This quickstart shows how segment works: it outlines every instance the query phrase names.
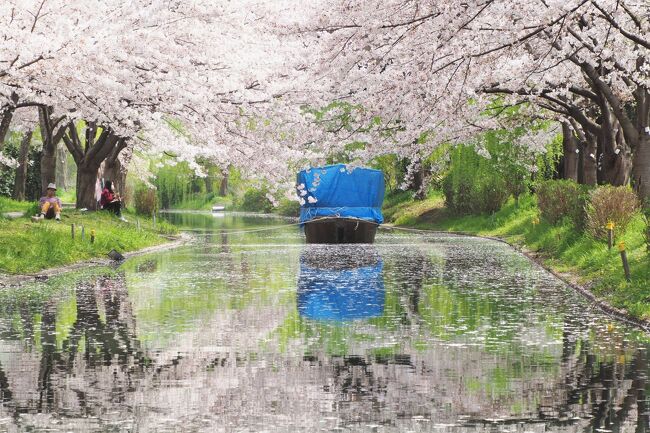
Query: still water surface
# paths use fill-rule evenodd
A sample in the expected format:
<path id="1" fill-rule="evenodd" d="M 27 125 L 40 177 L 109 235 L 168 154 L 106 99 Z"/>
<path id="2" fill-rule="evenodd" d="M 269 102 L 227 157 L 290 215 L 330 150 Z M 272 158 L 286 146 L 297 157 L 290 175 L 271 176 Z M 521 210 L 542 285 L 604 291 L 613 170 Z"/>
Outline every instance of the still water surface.
<path id="1" fill-rule="evenodd" d="M 133 258 L 117 268 L 94 268 L 0 294 L 0 431 L 39 431 L 372 432 L 650 432 L 648 335 L 611 320 L 554 278 L 505 245 L 487 240 L 453 236 L 381 232 L 373 246 L 306 246 L 297 226 L 268 231 L 241 232 L 245 230 L 287 224 L 286 220 L 228 214 L 218 219 L 208 214 L 168 214 L 169 219 L 194 232 L 196 242 L 170 251 Z"/>

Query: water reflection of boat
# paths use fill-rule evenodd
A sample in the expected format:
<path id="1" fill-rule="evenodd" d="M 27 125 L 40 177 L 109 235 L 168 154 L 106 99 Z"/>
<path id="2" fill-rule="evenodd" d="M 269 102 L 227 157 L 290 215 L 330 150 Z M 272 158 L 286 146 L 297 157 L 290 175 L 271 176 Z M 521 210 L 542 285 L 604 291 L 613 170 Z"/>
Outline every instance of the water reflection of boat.
<path id="1" fill-rule="evenodd" d="M 384 221 L 381 211 L 384 193 L 384 179 L 382 171 L 359 167 L 350 167 L 343 164 L 301 170 L 297 177 L 297 192 L 301 205 L 300 220 L 304 225 L 307 243 L 373 243 L 378 226 Z"/>
<path id="2" fill-rule="evenodd" d="M 384 283 L 382 274 L 383 262 L 375 251 L 357 256 L 352 260 L 345 260 L 346 256 L 352 258 L 351 254 L 337 255 L 336 260 L 332 258 L 331 251 L 327 254 L 320 254 L 310 251 L 302 254 L 300 262 L 300 273 L 298 285 L 298 311 L 301 316 L 310 319 L 340 321 L 376 317 L 382 315 L 384 309 L 385 297 Z"/>

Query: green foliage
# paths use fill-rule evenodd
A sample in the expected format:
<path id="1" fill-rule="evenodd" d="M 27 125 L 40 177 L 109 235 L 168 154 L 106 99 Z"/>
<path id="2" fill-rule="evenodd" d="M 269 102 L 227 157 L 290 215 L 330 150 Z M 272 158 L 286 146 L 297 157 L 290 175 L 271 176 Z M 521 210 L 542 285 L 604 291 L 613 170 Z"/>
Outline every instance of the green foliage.
<path id="1" fill-rule="evenodd" d="M 539 154 L 528 146 L 520 143 L 524 135 L 544 130 L 550 126 L 547 122 L 534 121 L 526 123 L 518 122 L 518 126 L 507 129 L 490 130 L 479 136 L 475 143 L 462 145 L 450 150 L 448 168 L 441 183 L 448 209 L 457 215 L 470 214 L 492 213 L 500 209 L 510 196 L 517 198 L 528 191 L 536 181 L 542 181 L 553 176 L 558 157 L 561 153 L 558 147 L 561 143 L 556 138 L 546 146 L 546 151 Z M 520 108 L 514 107 L 504 108 L 496 104 L 493 109 L 507 119 L 515 116 Z"/>
<path id="2" fill-rule="evenodd" d="M 541 217 L 550 224 L 557 224 L 566 218 L 576 227 L 580 229 L 584 228 L 586 213 L 585 207 L 588 199 L 588 188 L 584 185 L 580 185 L 573 181 L 569 180 L 547 180 L 539 183 L 537 187 L 537 193 L 538 205 Z"/>
<path id="3" fill-rule="evenodd" d="M 382 171 L 384 174 L 385 187 L 388 192 L 393 192 L 397 190 L 404 177 L 406 168 L 402 160 L 401 160 L 394 154 L 387 154 L 374 158 L 370 165 L 371 167 Z"/>
<path id="4" fill-rule="evenodd" d="M 492 213 L 500 209 L 507 199 L 509 194 L 506 179 L 494 170 L 494 163 L 489 159 L 480 156 L 472 146 L 459 145 L 451 151 L 450 168 L 443 182 L 443 190 L 447 206 L 452 212 L 459 215 L 470 214 Z"/>
<path id="5" fill-rule="evenodd" d="M 267 197 L 268 191 L 266 188 L 257 189 L 255 188 L 249 188 L 244 194 L 242 198 L 235 203 L 237 208 L 244 211 L 258 212 L 271 213 L 273 210 L 273 205 Z"/>
<path id="6" fill-rule="evenodd" d="M 5 196 L 9 197 L 12 196 L 15 180 L 15 168 L 0 164 L 0 196 Z M 16 159 L 18 155 L 20 143 L 20 134 L 16 133 L 12 131 L 7 134 L 5 145 L 1 152 L 5 155 L 4 156 Z"/>
<path id="7" fill-rule="evenodd" d="M 134 195 L 135 208 L 137 213 L 143 215 L 151 215 L 158 211 L 158 200 L 157 196 L 156 191 L 142 184 L 137 186 Z"/>
<path id="8" fill-rule="evenodd" d="M 207 161 L 199 161 L 205 176 L 199 177 L 187 163 L 183 162 L 172 165 L 166 165 L 152 170 L 155 176 L 153 183 L 156 187 L 159 208 L 166 209 L 210 210 L 213 205 L 223 205 L 230 207 L 234 195 L 238 194 L 243 187 L 243 182 L 239 173 L 236 169 L 229 169 L 228 174 L 228 189 L 225 197 L 219 196 L 219 189 L 224 177 L 221 168 Z"/>
<path id="9" fill-rule="evenodd" d="M 558 164 L 563 155 L 562 134 L 557 134 L 550 143 L 546 144 L 546 151 L 536 155 L 535 160 L 536 173 L 534 175 L 534 180 L 541 182 L 545 180 L 550 180 L 556 178 Z"/>
<path id="10" fill-rule="evenodd" d="M 607 239 L 607 231 L 606 226 L 608 222 L 615 223 L 615 233 L 624 233 L 627 227 L 639 210 L 639 204 L 637 196 L 631 188 L 623 186 L 616 187 L 612 186 L 601 186 L 594 190 L 590 193 L 589 202 L 587 206 L 587 228 L 589 233 L 596 239 Z"/>
<path id="11" fill-rule="evenodd" d="M 41 151 L 32 146 L 28 155 L 28 160 L 32 162 L 28 165 L 25 191 L 26 197 L 30 200 L 35 200 L 40 198 L 41 189 L 40 182 L 40 165 Z M 14 189 L 16 168 L 0 165 L 0 196 L 12 197 Z M 18 158 L 22 135 L 20 132 L 11 131 L 7 136 L 3 150 L 3 155 L 16 159 Z"/>
<path id="12" fill-rule="evenodd" d="M 298 217 L 300 213 L 300 204 L 295 200 L 291 200 L 284 198 L 279 201 L 278 206 L 274 209 L 274 213 L 276 213 L 280 215 L 294 217 Z"/>
<path id="13" fill-rule="evenodd" d="M 167 165 L 160 168 L 156 173 L 156 177 L 154 181 L 158 196 L 158 201 L 160 208 L 167 209 L 172 208 L 186 200 L 191 196 L 192 192 L 196 190 L 197 184 L 194 173 L 184 161 L 175 165 Z"/>

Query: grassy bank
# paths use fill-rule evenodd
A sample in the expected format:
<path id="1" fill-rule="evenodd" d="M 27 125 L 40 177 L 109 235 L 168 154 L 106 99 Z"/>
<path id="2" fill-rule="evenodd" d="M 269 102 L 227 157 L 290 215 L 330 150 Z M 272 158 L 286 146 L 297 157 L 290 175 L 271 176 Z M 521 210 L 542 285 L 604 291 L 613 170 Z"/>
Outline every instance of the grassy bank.
<path id="1" fill-rule="evenodd" d="M 37 204 L 34 202 L 18 201 L 5 197 L 0 196 L 0 216 L 6 212 L 21 212 L 25 213 L 31 211 L 36 212 L 37 208 Z"/>
<path id="2" fill-rule="evenodd" d="M 44 269 L 61 266 L 98 257 L 104 257 L 112 249 L 122 252 L 132 251 L 160 244 L 168 241 L 163 235 L 175 234 L 177 230 L 174 226 L 159 220 L 154 230 L 152 220 L 125 213 L 129 222 L 125 223 L 106 212 L 80 212 L 72 210 L 64 210 L 61 222 L 46 220 L 34 223 L 27 216 L 14 219 L 8 219 L 0 216 L 0 273 L 13 274 L 21 274 L 37 272 Z M 31 204 L 24 204 L 18 203 L 5 203 L 2 212 L 21 210 L 21 206 L 30 211 Z M 95 230 L 95 243 L 90 243 L 91 230 Z M 71 224 L 75 224 L 76 236 L 72 239 Z M 85 231 L 85 239 L 81 240 L 81 226 Z M 140 229 L 135 224 L 139 219 Z"/>
<path id="3" fill-rule="evenodd" d="M 643 235 L 644 223 L 640 215 L 636 217 L 623 235 L 617 235 L 616 242 L 625 241 L 631 270 L 631 282 L 626 282 L 618 249 L 608 250 L 606 243 L 597 240 L 578 230 L 568 221 L 553 226 L 540 219 L 535 196 L 527 196 L 516 202 L 512 199 L 498 212 L 492 215 L 466 216 L 460 217 L 451 215 L 445 207 L 443 196 L 435 194 L 425 200 L 417 202 L 404 195 L 388 198 L 384 211 L 387 221 L 402 226 L 497 237 L 539 253 L 547 266 L 559 272 L 569 273 L 577 277 L 579 283 L 590 288 L 593 293 L 613 306 L 624 309 L 634 317 L 650 320 L 650 257 L 646 251 Z"/>

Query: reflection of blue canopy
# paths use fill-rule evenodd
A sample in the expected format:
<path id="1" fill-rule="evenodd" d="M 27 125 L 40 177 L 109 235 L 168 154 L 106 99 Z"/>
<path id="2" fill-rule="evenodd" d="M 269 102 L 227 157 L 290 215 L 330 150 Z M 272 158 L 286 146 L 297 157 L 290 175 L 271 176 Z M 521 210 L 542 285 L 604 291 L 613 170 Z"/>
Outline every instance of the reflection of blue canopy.
<path id="1" fill-rule="evenodd" d="M 380 259 L 375 265 L 350 269 L 342 269 L 338 270 L 313 268 L 301 263 L 301 268 L 298 287 L 298 310 L 300 315 L 306 318 L 320 320 L 336 320 L 340 321 L 376 317 L 383 313 L 385 298 L 384 284 L 382 275 L 383 263 Z"/>
<path id="2" fill-rule="evenodd" d="M 384 196 L 384 177 L 381 171 L 365 168 L 355 167 L 347 167 L 344 163 L 317 168 L 313 168 L 299 172 L 297 177 L 298 195 L 305 202 L 301 206 L 300 221 L 304 222 L 316 218 L 333 216 L 363 219 L 381 224 L 383 220 L 381 209 Z"/>

